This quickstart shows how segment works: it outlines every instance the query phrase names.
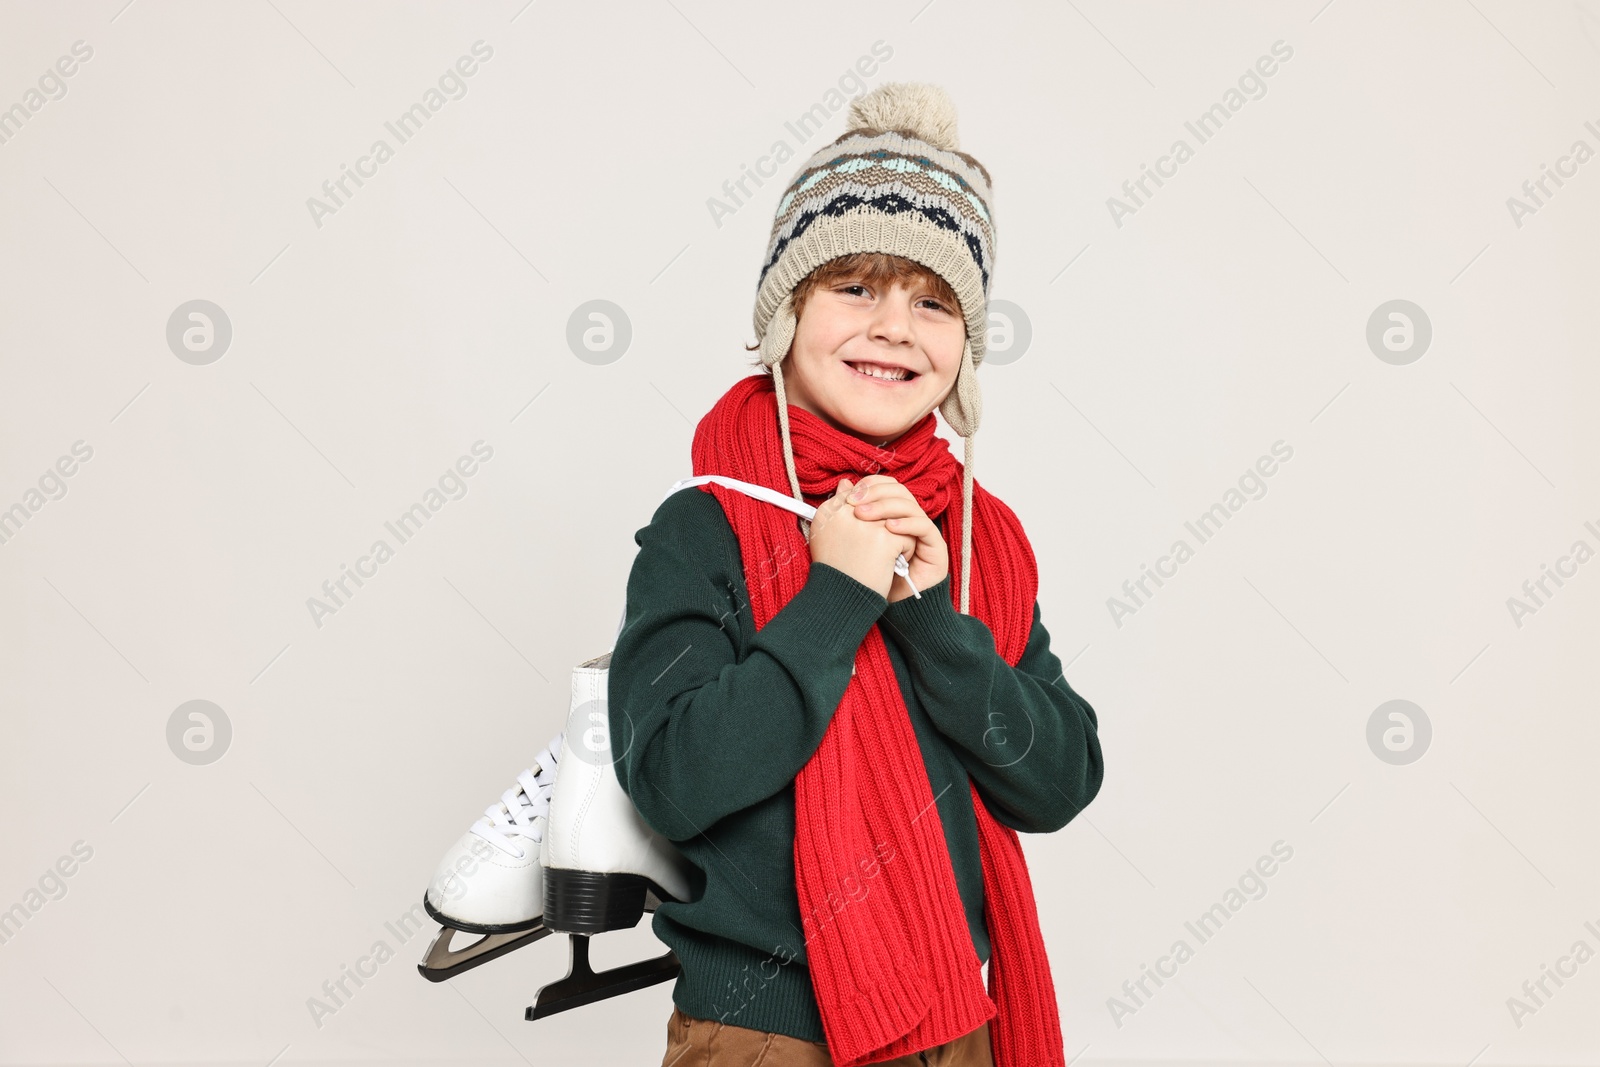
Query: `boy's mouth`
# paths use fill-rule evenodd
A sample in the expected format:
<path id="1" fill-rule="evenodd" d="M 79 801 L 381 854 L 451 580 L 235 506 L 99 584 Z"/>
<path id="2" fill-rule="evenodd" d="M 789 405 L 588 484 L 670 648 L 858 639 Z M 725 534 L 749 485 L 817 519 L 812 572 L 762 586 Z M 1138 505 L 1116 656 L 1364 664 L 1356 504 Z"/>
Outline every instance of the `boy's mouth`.
<path id="1" fill-rule="evenodd" d="M 846 361 L 846 365 L 857 375 L 887 384 L 901 384 L 914 380 L 918 375 L 906 368 L 867 361 Z"/>

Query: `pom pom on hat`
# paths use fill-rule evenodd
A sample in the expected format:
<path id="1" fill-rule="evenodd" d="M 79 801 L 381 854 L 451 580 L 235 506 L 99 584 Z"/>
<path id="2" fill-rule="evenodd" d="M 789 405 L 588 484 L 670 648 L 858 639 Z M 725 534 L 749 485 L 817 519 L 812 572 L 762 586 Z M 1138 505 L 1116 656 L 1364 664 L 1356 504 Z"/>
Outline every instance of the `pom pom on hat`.
<path id="1" fill-rule="evenodd" d="M 936 147 L 948 150 L 959 149 L 956 109 L 948 94 L 939 86 L 927 83 L 899 82 L 882 85 L 853 102 L 848 116 L 848 129 L 872 129 L 907 133 Z"/>

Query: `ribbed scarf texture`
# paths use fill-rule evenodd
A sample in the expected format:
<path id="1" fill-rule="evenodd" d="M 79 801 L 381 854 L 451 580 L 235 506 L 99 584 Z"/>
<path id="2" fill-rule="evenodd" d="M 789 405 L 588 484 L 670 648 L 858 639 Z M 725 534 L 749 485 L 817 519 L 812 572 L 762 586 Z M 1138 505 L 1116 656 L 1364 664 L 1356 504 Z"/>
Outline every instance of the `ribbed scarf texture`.
<path id="1" fill-rule="evenodd" d="M 986 993 L 925 765 L 879 626 L 875 624 L 856 652 L 855 671 L 818 749 L 796 777 L 795 883 L 805 929 L 807 961 L 831 1057 L 841 1067 L 855 1067 L 911 1054 L 960 1037 L 991 1019 L 990 1040 L 996 1067 L 1064 1066 L 1065 1058 L 1053 984 L 1028 871 L 1017 832 L 995 820 L 969 777 L 978 827 L 991 955 Z M 961 466 L 936 432 L 933 412 L 884 449 L 862 441 L 790 404 L 791 447 L 803 496 L 814 506 L 835 493 L 840 478 L 887 474 L 907 487 L 928 516 L 960 541 Z M 1034 554 L 1015 513 L 975 482 L 970 612 L 992 630 L 999 656 L 1015 667 L 1027 644 L 1038 583 Z M 772 381 L 765 373 L 739 379 L 697 425 L 692 446 L 693 473 L 726 475 L 789 493 Z M 759 631 L 805 585 L 812 559 L 795 514 L 708 482 L 737 536 L 755 624 Z M 960 589 L 960 552 L 951 551 L 950 591 Z"/>

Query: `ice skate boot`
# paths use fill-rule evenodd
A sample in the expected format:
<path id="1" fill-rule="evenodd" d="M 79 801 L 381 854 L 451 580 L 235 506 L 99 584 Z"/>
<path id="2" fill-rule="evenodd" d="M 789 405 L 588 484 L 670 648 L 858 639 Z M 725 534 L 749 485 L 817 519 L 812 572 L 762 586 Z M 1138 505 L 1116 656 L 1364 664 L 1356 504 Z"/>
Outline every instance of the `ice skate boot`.
<path id="1" fill-rule="evenodd" d="M 440 982 L 533 942 L 552 932 L 542 921 L 544 889 L 540 860 L 541 842 L 547 832 L 549 808 L 564 738 L 560 733 L 536 757 L 534 765 L 518 774 L 517 780 L 444 856 L 424 897 L 424 910 L 442 926 L 417 969 L 429 981 Z M 453 950 L 450 942 L 457 933 L 484 935 L 470 944 Z"/>
<path id="2" fill-rule="evenodd" d="M 569 933 L 572 962 L 567 976 L 540 989 L 535 1004 L 525 1011 L 529 1021 L 674 978 L 681 970 L 674 952 L 597 973 L 588 965 L 589 936 L 632 927 L 661 902 L 689 900 L 693 867 L 668 840 L 648 827 L 619 783 L 614 766 L 606 699 L 610 651 L 573 668 L 571 709 L 564 736 L 566 740 L 540 850 L 544 874 L 543 920 L 547 929 Z"/>

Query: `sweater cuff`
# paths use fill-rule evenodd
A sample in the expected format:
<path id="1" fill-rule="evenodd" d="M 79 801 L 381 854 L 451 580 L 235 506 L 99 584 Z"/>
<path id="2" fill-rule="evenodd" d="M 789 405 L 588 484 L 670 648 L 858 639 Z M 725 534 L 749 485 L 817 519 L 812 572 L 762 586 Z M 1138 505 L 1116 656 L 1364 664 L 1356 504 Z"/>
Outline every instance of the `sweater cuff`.
<path id="1" fill-rule="evenodd" d="M 952 601 L 949 573 L 939 583 L 921 591 L 921 598 L 912 595 L 887 605 L 882 616 L 883 630 L 895 638 L 907 656 L 926 654 L 941 662 L 981 655 L 985 649 L 972 645 L 966 616 L 959 612 Z"/>
<path id="2" fill-rule="evenodd" d="M 791 629 L 794 635 L 822 650 L 851 659 L 887 605 L 886 597 L 842 571 L 829 565 L 812 561 L 806 583 L 768 623 L 768 628 L 779 623 Z"/>

